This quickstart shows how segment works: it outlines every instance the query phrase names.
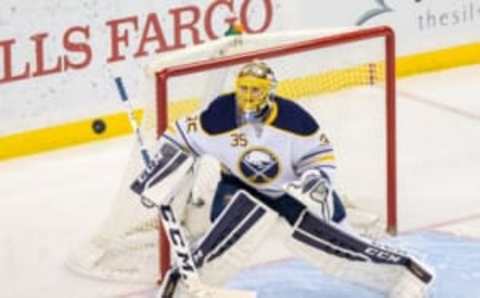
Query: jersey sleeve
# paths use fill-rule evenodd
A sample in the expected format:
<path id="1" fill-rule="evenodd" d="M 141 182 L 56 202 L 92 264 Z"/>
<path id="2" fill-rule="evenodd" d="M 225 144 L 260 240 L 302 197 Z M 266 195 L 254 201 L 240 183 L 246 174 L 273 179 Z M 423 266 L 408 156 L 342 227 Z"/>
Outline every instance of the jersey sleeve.
<path id="1" fill-rule="evenodd" d="M 192 154 L 197 157 L 202 155 L 203 151 L 200 145 L 198 144 L 197 139 L 202 132 L 200 126 L 199 115 L 198 113 L 180 119 L 171 124 L 167 130 L 161 137 L 175 144 L 180 147 L 187 152 Z"/>
<path id="2" fill-rule="evenodd" d="M 296 174 L 300 176 L 308 170 L 315 169 L 321 172 L 321 173 L 330 183 L 334 182 L 336 167 L 336 161 L 333 147 L 326 133 L 320 129 L 316 133 L 297 142 L 296 146 L 295 155 L 293 159 L 293 167 Z"/>

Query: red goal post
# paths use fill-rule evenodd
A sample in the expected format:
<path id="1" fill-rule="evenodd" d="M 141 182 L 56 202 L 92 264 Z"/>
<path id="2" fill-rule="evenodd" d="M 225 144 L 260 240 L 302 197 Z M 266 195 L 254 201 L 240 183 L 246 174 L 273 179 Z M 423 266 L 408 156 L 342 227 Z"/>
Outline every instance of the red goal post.
<path id="1" fill-rule="evenodd" d="M 387 224 L 387 231 L 392 234 L 397 233 L 396 162 L 396 120 L 395 101 L 396 97 L 395 84 L 395 39 L 393 30 L 385 26 L 360 29 L 320 37 L 311 39 L 288 43 L 273 47 L 255 50 L 182 64 L 167 67 L 155 72 L 156 87 L 157 123 L 157 135 L 162 135 L 167 128 L 169 122 L 168 111 L 168 99 L 169 82 L 172 78 L 190 75 L 195 73 L 199 73 L 218 68 L 240 65 L 256 59 L 266 60 L 277 57 L 292 55 L 322 48 L 332 47 L 342 44 L 377 38 L 384 38 L 385 64 L 385 98 L 386 114 L 385 129 L 387 133 L 385 148 L 387 157 L 386 162 L 387 191 L 386 195 L 387 203 L 386 216 Z M 161 245 L 160 270 L 163 274 L 170 265 L 170 261 L 167 242 L 162 232 L 159 240 L 166 245 Z"/>
<path id="2" fill-rule="evenodd" d="M 190 114 L 204 106 L 216 96 L 224 92 L 232 92 L 235 75 L 241 65 L 254 59 L 262 59 L 272 67 L 279 82 L 275 93 L 296 101 L 312 113 L 327 131 L 337 153 L 338 172 L 335 185 L 342 194 L 346 194 L 367 211 L 377 214 L 385 221 L 387 231 L 395 235 L 397 228 L 395 97 L 395 34 L 389 27 L 381 26 L 267 33 L 224 37 L 218 40 L 176 51 L 161 54 L 148 64 L 140 84 L 139 96 L 133 102 L 144 101 L 142 130 L 147 147 L 153 152 L 158 138 L 172 121 Z M 95 233 L 69 256 L 67 263 L 70 268 L 78 272 L 103 279 L 133 282 L 152 282 L 165 272 L 170 265 L 170 252 L 156 213 L 143 207 L 137 196 L 130 191 L 129 186 L 141 171 L 143 166 L 137 148 L 133 148 L 124 176 L 116 195 L 109 215 Z M 194 195 L 207 199 L 213 194 L 218 176 L 218 163 L 200 161 L 201 171 L 205 174 L 197 178 L 193 186 Z M 200 235 L 208 221 L 208 214 L 198 214 L 188 209 L 185 223 L 191 235 Z"/>

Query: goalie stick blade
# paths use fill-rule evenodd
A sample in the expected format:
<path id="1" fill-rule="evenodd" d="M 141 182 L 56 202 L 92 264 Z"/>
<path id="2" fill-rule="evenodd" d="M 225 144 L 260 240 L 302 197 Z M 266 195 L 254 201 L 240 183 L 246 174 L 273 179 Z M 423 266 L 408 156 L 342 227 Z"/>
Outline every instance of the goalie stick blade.
<path id="1" fill-rule="evenodd" d="M 192 292 L 193 296 L 192 298 L 256 298 L 257 296 L 255 292 L 251 291 L 228 289 L 215 288 L 206 286 L 203 285 L 204 289 L 202 289 L 197 292 Z"/>
<path id="2" fill-rule="evenodd" d="M 204 284 L 198 280 L 189 284 L 187 289 L 186 289 L 188 293 L 187 297 L 190 298 L 257 298 L 256 292 L 252 291 L 244 290 L 230 289 L 214 287 Z"/>
<path id="3" fill-rule="evenodd" d="M 194 289 L 188 290 L 187 294 L 180 294 L 180 296 L 175 296 L 175 294 L 168 290 L 162 290 L 166 292 L 159 292 L 156 298 L 175 298 L 179 297 L 184 298 L 241 298 L 257 298 L 256 292 L 251 291 L 242 290 L 226 289 L 216 288 L 207 286 L 202 284 L 202 285 L 198 286 Z"/>
<path id="4" fill-rule="evenodd" d="M 184 287 L 179 287 L 187 293 L 176 293 L 180 290 L 178 285 L 183 281 L 178 271 L 174 269 L 169 271 L 163 282 L 161 287 L 158 292 L 156 298 L 173 298 L 178 297 L 187 298 L 256 298 L 257 296 L 255 292 L 251 291 L 231 289 L 225 289 L 213 287 L 201 283 L 198 279 L 187 283 L 183 280 Z"/>

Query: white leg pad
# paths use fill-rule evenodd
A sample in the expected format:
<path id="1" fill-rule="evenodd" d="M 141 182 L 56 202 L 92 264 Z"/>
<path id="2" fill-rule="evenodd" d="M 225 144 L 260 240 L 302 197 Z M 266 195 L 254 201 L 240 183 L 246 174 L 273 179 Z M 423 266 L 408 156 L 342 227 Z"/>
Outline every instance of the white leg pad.
<path id="1" fill-rule="evenodd" d="M 269 238 L 268 234 L 277 224 L 280 220 L 279 216 L 262 203 L 245 191 L 240 191 L 236 193 L 231 202 L 225 209 L 209 230 L 200 243 L 194 253 L 194 257 L 197 261 L 199 256 L 204 264 L 199 271 L 201 278 L 210 285 L 223 285 L 227 279 L 248 265 L 250 259 L 255 255 L 256 251 L 265 239 Z"/>
<path id="2" fill-rule="evenodd" d="M 427 284 L 412 274 L 405 266 L 388 264 L 374 263 L 372 260 L 379 257 L 392 258 L 401 255 L 398 251 L 389 250 L 375 243 L 351 234 L 349 230 L 344 230 L 338 226 L 328 223 L 336 229 L 344 231 L 345 235 L 358 243 L 364 243 L 367 248 L 372 247 L 370 251 L 375 253 L 370 254 L 360 250 L 350 250 L 344 245 L 337 245 L 339 238 L 335 239 L 321 239 L 305 231 L 298 227 L 294 227 L 292 236 L 286 240 L 286 246 L 291 250 L 293 254 L 306 260 L 310 263 L 317 266 L 322 272 L 338 278 L 347 281 L 362 285 L 381 292 L 391 298 L 422 298 L 427 297 Z M 418 268 L 429 274 L 424 265 L 410 256 L 402 255 L 410 260 L 419 266 L 412 265 L 413 269 Z M 392 254 L 383 254 L 383 251 L 392 252 Z"/>
<path id="3" fill-rule="evenodd" d="M 429 297 L 427 293 L 429 287 L 424 287 L 426 286 L 411 274 L 404 273 L 399 280 L 399 281 L 389 293 L 389 298 L 396 298 L 425 297 Z"/>

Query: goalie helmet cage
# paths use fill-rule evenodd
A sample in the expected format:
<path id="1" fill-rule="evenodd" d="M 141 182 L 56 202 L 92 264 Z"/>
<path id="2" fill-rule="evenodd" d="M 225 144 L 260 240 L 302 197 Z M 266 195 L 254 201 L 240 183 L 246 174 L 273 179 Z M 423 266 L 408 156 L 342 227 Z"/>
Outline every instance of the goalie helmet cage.
<path id="1" fill-rule="evenodd" d="M 328 133 L 336 151 L 337 166 L 336 188 L 363 208 L 380 215 L 385 222 L 389 232 L 394 234 L 397 229 L 395 126 L 395 45 L 393 32 L 388 26 L 296 31 L 232 36 L 169 53 L 163 53 L 148 65 L 141 83 L 139 100 L 144 101 L 144 114 L 142 128 L 146 145 L 153 153 L 157 138 L 165 131 L 169 123 L 206 105 L 216 96 L 225 92 L 232 92 L 234 79 L 241 65 L 254 59 L 262 59 L 274 70 L 278 81 L 275 93 L 293 100 L 305 107 Z M 136 196 L 129 190 L 129 186 L 143 168 L 138 148 L 133 148 L 124 176 L 116 195 L 109 215 L 94 235 L 69 255 L 67 265 L 74 271 L 104 279 L 134 282 L 151 282 L 163 275 L 170 265 L 170 253 L 156 213 L 143 207 Z M 209 200 L 216 187 L 219 165 L 208 161 L 200 160 L 200 172 L 205 173 L 198 176 L 193 185 L 194 196 Z M 188 210 L 180 216 L 188 228 L 189 235 L 199 236 L 199 228 L 208 224 L 209 213 L 198 216 L 197 211 Z"/>
<path id="2" fill-rule="evenodd" d="M 384 38 L 385 50 L 385 82 L 386 118 L 385 127 L 387 134 L 385 147 L 387 159 L 386 163 L 387 191 L 386 195 L 387 199 L 387 231 L 392 234 L 396 234 L 396 166 L 395 103 L 395 53 L 394 34 L 391 28 L 383 26 L 352 31 L 324 36 L 315 39 L 307 40 L 241 53 L 235 55 L 219 57 L 211 59 L 167 67 L 155 73 L 156 81 L 157 123 L 157 135 L 161 136 L 168 127 L 168 106 L 169 80 L 173 78 L 208 71 L 214 69 L 243 64 L 256 59 L 265 60 L 282 56 L 286 56 L 327 47 L 364 40 L 376 38 Z M 161 246 L 160 259 L 160 274 L 162 277 L 170 265 L 169 248 L 164 229 L 159 229 Z M 374 80 L 375 67 L 370 64 L 371 70 L 369 70 L 370 80 Z"/>

